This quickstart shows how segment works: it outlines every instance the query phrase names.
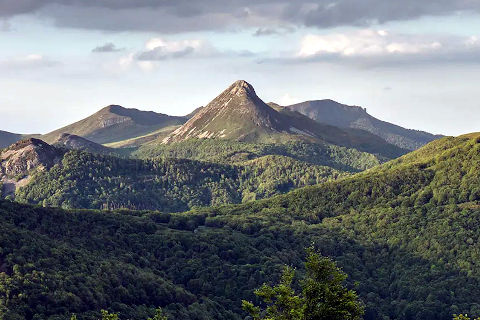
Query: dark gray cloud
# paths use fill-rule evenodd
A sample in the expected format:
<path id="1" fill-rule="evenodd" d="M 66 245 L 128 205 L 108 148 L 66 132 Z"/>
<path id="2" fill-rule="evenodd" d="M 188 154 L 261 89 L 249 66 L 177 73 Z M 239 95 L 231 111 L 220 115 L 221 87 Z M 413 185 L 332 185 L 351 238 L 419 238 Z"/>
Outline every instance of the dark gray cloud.
<path id="1" fill-rule="evenodd" d="M 263 28 L 258 28 L 253 35 L 256 36 L 262 36 L 277 35 L 281 33 L 276 29 L 272 28 L 262 27 Z"/>
<path id="2" fill-rule="evenodd" d="M 116 45 L 110 42 L 108 43 L 103 44 L 105 45 L 98 46 L 93 49 L 92 50 L 93 53 L 100 53 L 117 52 L 122 51 L 125 49 L 116 47 Z"/>
<path id="3" fill-rule="evenodd" d="M 217 30 L 241 26 L 261 28 L 258 34 L 269 32 L 278 25 L 287 24 L 324 28 L 345 25 L 367 25 L 398 20 L 407 20 L 425 16 L 446 15 L 461 11 L 480 12 L 480 0 L 430 0 L 426 1 L 412 0 L 321 0 L 314 1 L 306 0 L 229 0 L 105 0 L 101 1 L 93 0 L 0 0 L 0 16 L 9 17 L 20 14 L 35 13 L 52 19 L 59 26 L 116 31 L 135 30 L 146 30 L 172 33 L 195 30 Z"/>

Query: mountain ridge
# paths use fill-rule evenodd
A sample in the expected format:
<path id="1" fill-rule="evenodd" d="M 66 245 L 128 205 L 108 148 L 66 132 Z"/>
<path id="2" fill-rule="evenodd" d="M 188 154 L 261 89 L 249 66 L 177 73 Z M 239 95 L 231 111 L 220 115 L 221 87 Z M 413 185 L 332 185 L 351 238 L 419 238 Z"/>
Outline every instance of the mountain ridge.
<path id="1" fill-rule="evenodd" d="M 81 120 L 41 136 L 42 139 L 49 143 L 53 143 L 57 139 L 64 133 L 76 135 L 100 144 L 111 143 L 144 135 L 168 126 L 182 124 L 186 121 L 186 117 L 181 117 L 171 116 L 151 111 L 143 111 L 132 108 L 127 108 L 117 105 L 110 105 L 103 108 L 97 112 Z"/>
<path id="2" fill-rule="evenodd" d="M 399 147 L 413 151 L 434 140 L 443 137 L 442 135 L 436 135 L 423 131 L 405 128 L 376 118 L 367 113 L 367 109 L 359 106 L 353 106 L 342 104 L 330 99 L 322 100 L 311 100 L 291 105 L 285 106 L 285 108 L 299 112 L 319 122 L 328 124 L 343 128 L 349 128 L 365 130 L 380 137 L 386 141 Z"/>

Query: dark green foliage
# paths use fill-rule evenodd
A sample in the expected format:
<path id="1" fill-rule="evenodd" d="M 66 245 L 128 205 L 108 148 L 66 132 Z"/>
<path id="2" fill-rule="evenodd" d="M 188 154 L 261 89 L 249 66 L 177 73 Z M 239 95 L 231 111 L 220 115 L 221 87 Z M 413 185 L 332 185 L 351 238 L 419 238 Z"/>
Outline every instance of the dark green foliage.
<path id="1" fill-rule="evenodd" d="M 240 298 L 259 303 L 251 292 L 262 284 L 279 281 L 270 275 L 279 273 L 284 265 L 294 266 L 301 277 L 304 273 L 302 248 L 314 243 L 316 250 L 333 259 L 349 276 L 346 285 L 357 292 L 365 305 L 365 319 L 394 319 L 451 320 L 452 314 L 467 313 L 475 317 L 480 316 L 480 273 L 479 262 L 480 192 L 480 145 L 477 135 L 452 139 L 446 138 L 402 158 L 352 177 L 314 187 L 309 187 L 269 199 L 237 205 L 195 209 L 191 212 L 174 214 L 124 211 L 118 212 L 73 211 L 28 206 L 5 201 L 0 202 L 0 319 L 65 319 L 75 312 L 80 320 L 99 318 L 98 310 L 107 309 L 123 318 L 143 319 L 152 316 L 159 305 L 171 319 L 244 319 Z"/>
<path id="2" fill-rule="evenodd" d="M 167 144 L 151 143 L 141 147 L 135 154 L 137 156 L 141 158 L 147 158 L 158 157 L 191 159 L 205 161 L 224 163 L 233 163 L 241 161 L 249 160 L 268 155 L 280 155 L 288 157 L 313 164 L 327 166 L 344 171 L 356 172 L 367 169 L 379 164 L 385 158 L 353 149 L 324 143 L 309 143 L 305 141 L 294 140 L 286 138 L 285 142 L 279 143 L 250 143 L 227 140 L 215 139 L 190 139 L 179 143 Z"/>
<path id="3" fill-rule="evenodd" d="M 67 208 L 113 209 L 121 208 L 159 210 L 165 212 L 186 211 L 195 206 L 211 206 L 259 199 L 286 192 L 294 188 L 315 184 L 345 176 L 332 168 L 310 165 L 281 156 L 262 158 L 234 166 L 179 159 L 137 160 L 94 155 L 78 151 L 67 152 L 62 161 L 49 170 L 38 172 L 33 178 L 30 184 L 18 190 L 16 196 L 16 201 Z"/>
<path id="4" fill-rule="evenodd" d="M 271 320 L 357 320 L 362 319 L 364 309 L 355 292 L 344 287 L 343 283 L 347 276 L 333 261 L 316 253 L 313 249 L 309 249 L 307 261 L 305 264 L 306 276 L 300 283 L 302 290 L 301 294 L 297 294 L 292 287 L 295 271 L 289 267 L 285 267 L 279 284 L 273 287 L 265 284 L 254 293 L 268 305 L 264 311 L 247 301 L 242 301 L 243 308 L 256 320 L 264 319 Z"/>

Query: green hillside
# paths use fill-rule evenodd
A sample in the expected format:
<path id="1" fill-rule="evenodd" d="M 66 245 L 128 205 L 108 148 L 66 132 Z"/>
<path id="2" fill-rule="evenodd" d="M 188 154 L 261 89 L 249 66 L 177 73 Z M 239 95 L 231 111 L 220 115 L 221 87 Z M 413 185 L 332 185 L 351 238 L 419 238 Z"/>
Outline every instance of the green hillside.
<path id="1" fill-rule="evenodd" d="M 452 314 L 461 312 L 480 317 L 480 272 L 478 261 L 480 249 L 477 229 L 480 223 L 480 133 L 456 138 L 444 138 L 401 158 L 348 178 L 298 190 L 285 195 L 239 205 L 197 209 L 186 213 L 116 212 L 66 211 L 28 206 L 7 202 L 0 202 L 0 241 L 1 245 L 0 314 L 6 319 L 62 319 L 71 312 L 76 312 L 80 319 L 94 319 L 93 312 L 103 307 L 118 312 L 125 318 L 138 318 L 153 314 L 154 308 L 160 306 L 174 319 L 243 319 L 245 315 L 240 309 L 240 299 L 254 300 L 252 290 L 264 282 L 275 280 L 284 263 L 301 268 L 305 247 L 313 243 L 325 255 L 332 256 L 349 276 L 349 286 L 357 291 L 366 305 L 365 319 L 451 319 Z"/>
<path id="2" fill-rule="evenodd" d="M 166 158 L 189 159 L 219 163 L 235 163 L 253 159 L 268 155 L 278 155 L 290 157 L 297 160 L 306 162 L 317 165 L 327 166 L 344 171 L 357 172 L 370 168 L 384 162 L 386 158 L 368 153 L 359 151 L 355 149 L 338 146 L 326 143 L 319 143 L 300 140 L 287 136 L 281 136 L 283 141 L 274 141 L 267 143 L 251 143 L 228 140 L 212 139 L 190 139 L 185 141 L 169 144 L 160 144 L 156 142 L 149 143 L 144 145 L 134 152 L 132 156 L 144 159 L 162 157 Z"/>
<path id="3" fill-rule="evenodd" d="M 264 157 L 233 166 L 178 159 L 138 160 L 96 155 L 78 151 L 70 151 L 64 155 L 62 160 L 49 170 L 40 170 L 34 174 L 27 185 L 16 190 L 16 201 L 50 206 L 70 208 L 109 209 L 123 208 L 159 210 L 165 212 L 186 211 L 195 206 L 210 206 L 233 203 L 264 198 L 283 193 L 295 188 L 312 185 L 345 176 L 345 174 L 331 168 L 307 164 L 287 157 L 275 156 Z"/>

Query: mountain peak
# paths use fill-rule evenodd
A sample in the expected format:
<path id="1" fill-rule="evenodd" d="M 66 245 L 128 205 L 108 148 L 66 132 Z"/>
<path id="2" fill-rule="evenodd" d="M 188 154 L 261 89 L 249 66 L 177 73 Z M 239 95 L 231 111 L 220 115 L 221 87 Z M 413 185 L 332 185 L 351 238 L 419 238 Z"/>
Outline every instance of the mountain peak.
<path id="1" fill-rule="evenodd" d="M 256 95 L 255 91 L 252 85 L 247 82 L 244 80 L 236 80 L 229 88 L 229 90 L 231 94 L 240 95 L 245 94 L 249 95 L 251 94 Z"/>
<path id="2" fill-rule="evenodd" d="M 284 130 L 277 119 L 278 115 L 276 111 L 263 102 L 256 94 L 253 86 L 243 80 L 238 80 L 232 84 L 206 106 L 199 111 L 185 124 L 163 140 L 164 143 L 179 141 L 191 138 L 218 138 L 233 139 L 242 141 L 250 139 L 264 133 L 278 132 Z"/>

